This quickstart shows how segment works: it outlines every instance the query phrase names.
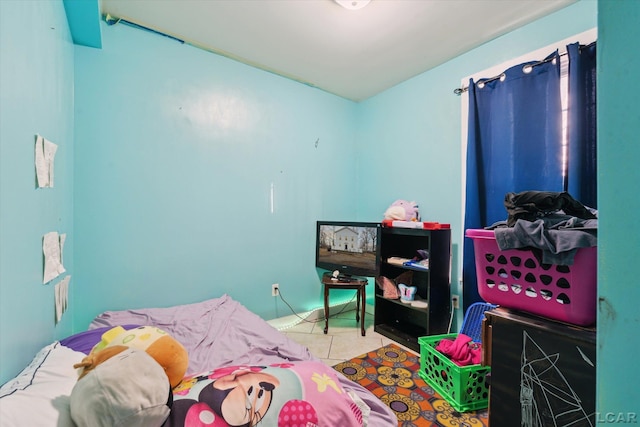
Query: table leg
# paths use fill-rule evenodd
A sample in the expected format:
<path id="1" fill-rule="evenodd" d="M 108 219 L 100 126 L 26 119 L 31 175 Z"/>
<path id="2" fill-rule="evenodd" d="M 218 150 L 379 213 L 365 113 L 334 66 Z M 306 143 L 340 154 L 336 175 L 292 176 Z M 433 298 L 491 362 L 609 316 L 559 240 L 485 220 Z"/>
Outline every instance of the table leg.
<path id="1" fill-rule="evenodd" d="M 360 319 L 359 313 L 360 309 L 360 296 L 361 298 L 360 291 L 361 287 L 360 289 L 357 289 L 357 297 L 356 316 L 356 321 L 357 323 Z"/>
<path id="2" fill-rule="evenodd" d="M 366 304 L 366 290 L 365 286 L 361 286 L 362 298 L 362 304 L 361 311 L 362 309 L 361 316 L 361 336 L 365 336 L 366 332 L 365 331 L 365 318 L 366 308 L 365 310 Z M 358 292 L 360 293 L 360 289 Z"/>
<path id="3" fill-rule="evenodd" d="M 325 285 L 324 288 L 324 309 L 325 321 L 324 334 L 328 334 L 328 329 L 329 309 L 328 299 L 329 295 L 329 287 Z"/>

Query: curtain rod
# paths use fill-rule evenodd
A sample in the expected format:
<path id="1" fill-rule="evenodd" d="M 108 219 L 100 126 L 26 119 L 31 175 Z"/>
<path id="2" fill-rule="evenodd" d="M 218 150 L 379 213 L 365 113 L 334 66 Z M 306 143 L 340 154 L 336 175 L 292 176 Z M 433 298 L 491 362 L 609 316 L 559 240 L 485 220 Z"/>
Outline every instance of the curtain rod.
<path id="1" fill-rule="evenodd" d="M 205 51 L 211 53 L 222 56 L 273 74 L 278 76 L 287 78 L 310 87 L 320 89 L 314 84 L 310 82 L 302 80 L 298 77 L 280 72 L 265 66 L 241 57 L 226 51 L 212 48 L 190 40 L 180 38 L 175 36 L 138 23 L 122 17 L 115 17 L 107 13 L 106 15 L 103 15 L 106 24 L 110 26 L 121 23 L 132 27 L 138 29 L 150 32 L 173 40 L 185 45 L 188 45 Z"/>
<path id="2" fill-rule="evenodd" d="M 126 24 L 135 28 L 140 29 L 159 35 L 169 38 L 178 42 L 185 45 L 185 41 L 179 38 L 169 34 L 161 32 L 157 30 L 120 17 L 116 18 L 108 14 L 104 15 L 104 19 L 107 25 L 111 26 L 120 23 Z"/>
<path id="3" fill-rule="evenodd" d="M 528 64 L 523 67 L 523 70 L 530 68 L 552 61 L 557 57 L 554 56 L 543 60 Z M 504 72 L 498 75 L 488 78 L 478 80 L 478 83 L 484 84 L 503 78 Z M 468 86 L 464 86 L 453 89 L 453 93 L 459 96 L 463 93 L 468 91 Z M 558 55 L 559 58 L 568 54 L 566 51 L 559 54 Z M 530 70 L 524 72 L 526 73 L 530 72 Z M 582 48 L 582 46 L 579 47 Z"/>

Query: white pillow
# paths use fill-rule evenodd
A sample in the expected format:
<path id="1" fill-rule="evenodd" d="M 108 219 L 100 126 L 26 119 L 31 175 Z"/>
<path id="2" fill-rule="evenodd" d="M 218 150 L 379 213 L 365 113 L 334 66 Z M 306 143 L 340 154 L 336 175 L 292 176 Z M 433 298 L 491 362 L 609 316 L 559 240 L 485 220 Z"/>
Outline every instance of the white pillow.
<path id="1" fill-rule="evenodd" d="M 69 403 L 71 392 L 77 381 L 78 371 L 72 366 L 80 362 L 86 355 L 63 346 L 58 342 L 54 342 L 41 350 L 27 367 L 13 379 L 4 384 L 0 389 L 0 418 L 3 427 L 40 426 L 44 427 L 49 426 L 61 427 L 74 425 L 71 419 Z"/>

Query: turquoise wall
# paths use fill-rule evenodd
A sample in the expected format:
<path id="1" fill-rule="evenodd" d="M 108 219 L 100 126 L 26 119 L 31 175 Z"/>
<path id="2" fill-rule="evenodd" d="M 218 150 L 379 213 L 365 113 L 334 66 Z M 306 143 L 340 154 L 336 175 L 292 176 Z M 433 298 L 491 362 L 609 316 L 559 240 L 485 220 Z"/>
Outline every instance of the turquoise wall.
<path id="1" fill-rule="evenodd" d="M 283 295 L 299 310 L 319 305 L 321 291 L 313 263 L 313 224 L 317 218 L 376 220 L 395 198 L 417 199 L 425 219 L 451 223 L 454 233 L 453 283 L 457 283 L 462 236 L 461 197 L 460 99 L 452 94 L 460 78 L 595 26 L 599 26 L 599 207 L 602 215 L 599 254 L 598 409 L 602 414 L 628 412 L 640 398 L 632 381 L 633 351 L 628 350 L 639 321 L 635 306 L 639 296 L 631 271 L 640 233 L 634 217 L 639 205 L 629 185 L 638 181 L 638 108 L 631 105 L 638 92 L 631 79 L 638 74 L 638 57 L 622 54 L 638 41 L 639 1 L 583 1 L 484 45 L 358 105 L 299 84 L 163 38 L 121 26 L 102 27 L 102 50 L 72 46 L 62 2 L 0 1 L 0 233 L 0 383 L 10 378 L 47 342 L 83 328 L 93 316 L 104 309 L 185 303 L 229 293 L 266 318 L 289 314 L 288 309 L 270 295 L 270 283 L 280 282 Z M 73 275 L 71 304 L 60 325 L 54 326 L 52 285 L 42 285 L 41 235 L 55 229 L 68 233 L 64 264 Z M 39 132 L 60 145 L 56 161 L 56 188 L 36 191 L 33 167 L 33 135 Z M 274 189 L 273 213 L 270 202 L 271 184 Z"/>
<path id="2" fill-rule="evenodd" d="M 452 293 L 463 295 L 459 280 L 461 269 L 463 229 L 462 202 L 462 187 L 461 106 L 461 99 L 452 92 L 460 86 L 460 79 L 596 27 L 596 2 L 584 0 L 496 39 L 361 103 L 358 112 L 362 120 L 358 130 L 358 154 L 360 162 L 369 166 L 363 169 L 359 179 L 368 184 L 361 186 L 359 212 L 376 212 L 381 214 L 380 206 L 397 198 L 418 201 L 423 220 L 451 223 L 453 244 L 452 275 Z M 459 310 L 456 321 L 460 324 L 463 314 Z"/>
<path id="3" fill-rule="evenodd" d="M 637 196 L 637 187 L 640 180 L 640 143 L 640 109 L 638 105 L 640 90 L 635 81 L 640 73 L 640 56 L 636 47 L 640 41 L 640 2 L 633 0 L 599 1 L 598 6 L 598 24 L 599 28 L 598 47 L 598 204 L 600 215 L 599 225 L 598 270 L 599 305 L 598 328 L 597 378 L 599 425 L 637 425 L 640 421 L 640 391 L 634 367 L 637 362 L 637 345 L 640 323 L 638 273 L 635 268 L 640 246 L 640 223 L 637 218 L 640 207 L 640 200 Z"/>
<path id="4" fill-rule="evenodd" d="M 0 383 L 17 374 L 43 345 L 70 333 L 74 308 L 72 303 L 59 324 L 55 327 L 54 286 L 64 275 L 43 286 L 43 263 L 42 238 L 47 232 L 54 231 L 67 234 L 63 256 L 67 274 L 71 274 L 70 293 L 75 288 L 74 260 L 73 175 L 74 147 L 73 120 L 73 46 L 62 2 L 0 1 L 0 282 Z M 55 161 L 54 188 L 36 189 L 35 162 L 35 134 L 39 134 L 58 145 Z"/>
<path id="5" fill-rule="evenodd" d="M 120 24 L 111 26 L 102 23 L 103 49 L 76 47 L 75 125 L 76 143 L 76 297 L 83 302 L 77 313 L 76 326 L 85 328 L 92 318 L 104 310 L 193 302 L 227 293 L 266 319 L 292 314 L 282 302 L 271 296 L 271 283 L 279 283 L 283 297 L 299 311 L 320 306 L 322 290 L 314 264 L 315 221 L 319 219 L 356 219 L 359 186 L 355 147 L 355 128 L 357 104 L 295 82 L 163 37 Z"/>

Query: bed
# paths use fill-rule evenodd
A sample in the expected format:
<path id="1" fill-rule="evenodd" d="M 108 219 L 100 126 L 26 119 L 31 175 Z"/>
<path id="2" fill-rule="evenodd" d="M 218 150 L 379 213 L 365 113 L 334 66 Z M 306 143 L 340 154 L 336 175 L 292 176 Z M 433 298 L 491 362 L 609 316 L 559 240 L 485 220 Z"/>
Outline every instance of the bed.
<path id="1" fill-rule="evenodd" d="M 202 373 L 220 372 L 232 367 L 256 367 L 285 370 L 292 367 L 309 366 L 322 372 L 322 378 L 335 378 L 338 382 L 333 386 L 352 407 L 357 406 L 360 414 L 359 423 L 373 427 L 397 426 L 397 420 L 393 412 L 370 392 L 323 364 L 303 346 L 293 341 L 226 294 L 221 297 L 196 303 L 164 308 L 151 308 L 103 312 L 92 321 L 88 330 L 45 346 L 22 372 L 0 388 L 0 418 L 3 426 L 74 426 L 70 411 L 70 396 L 78 377 L 78 370 L 72 366 L 81 361 L 101 338 L 103 332 L 115 326 L 130 328 L 140 325 L 156 326 L 171 335 L 185 347 L 189 356 L 186 378 L 203 378 Z M 265 417 L 258 425 L 286 425 Z M 172 414 L 180 398 L 174 391 Z M 326 404 L 335 409 L 333 401 L 327 400 Z M 200 425 L 225 425 L 201 423 Z"/>

